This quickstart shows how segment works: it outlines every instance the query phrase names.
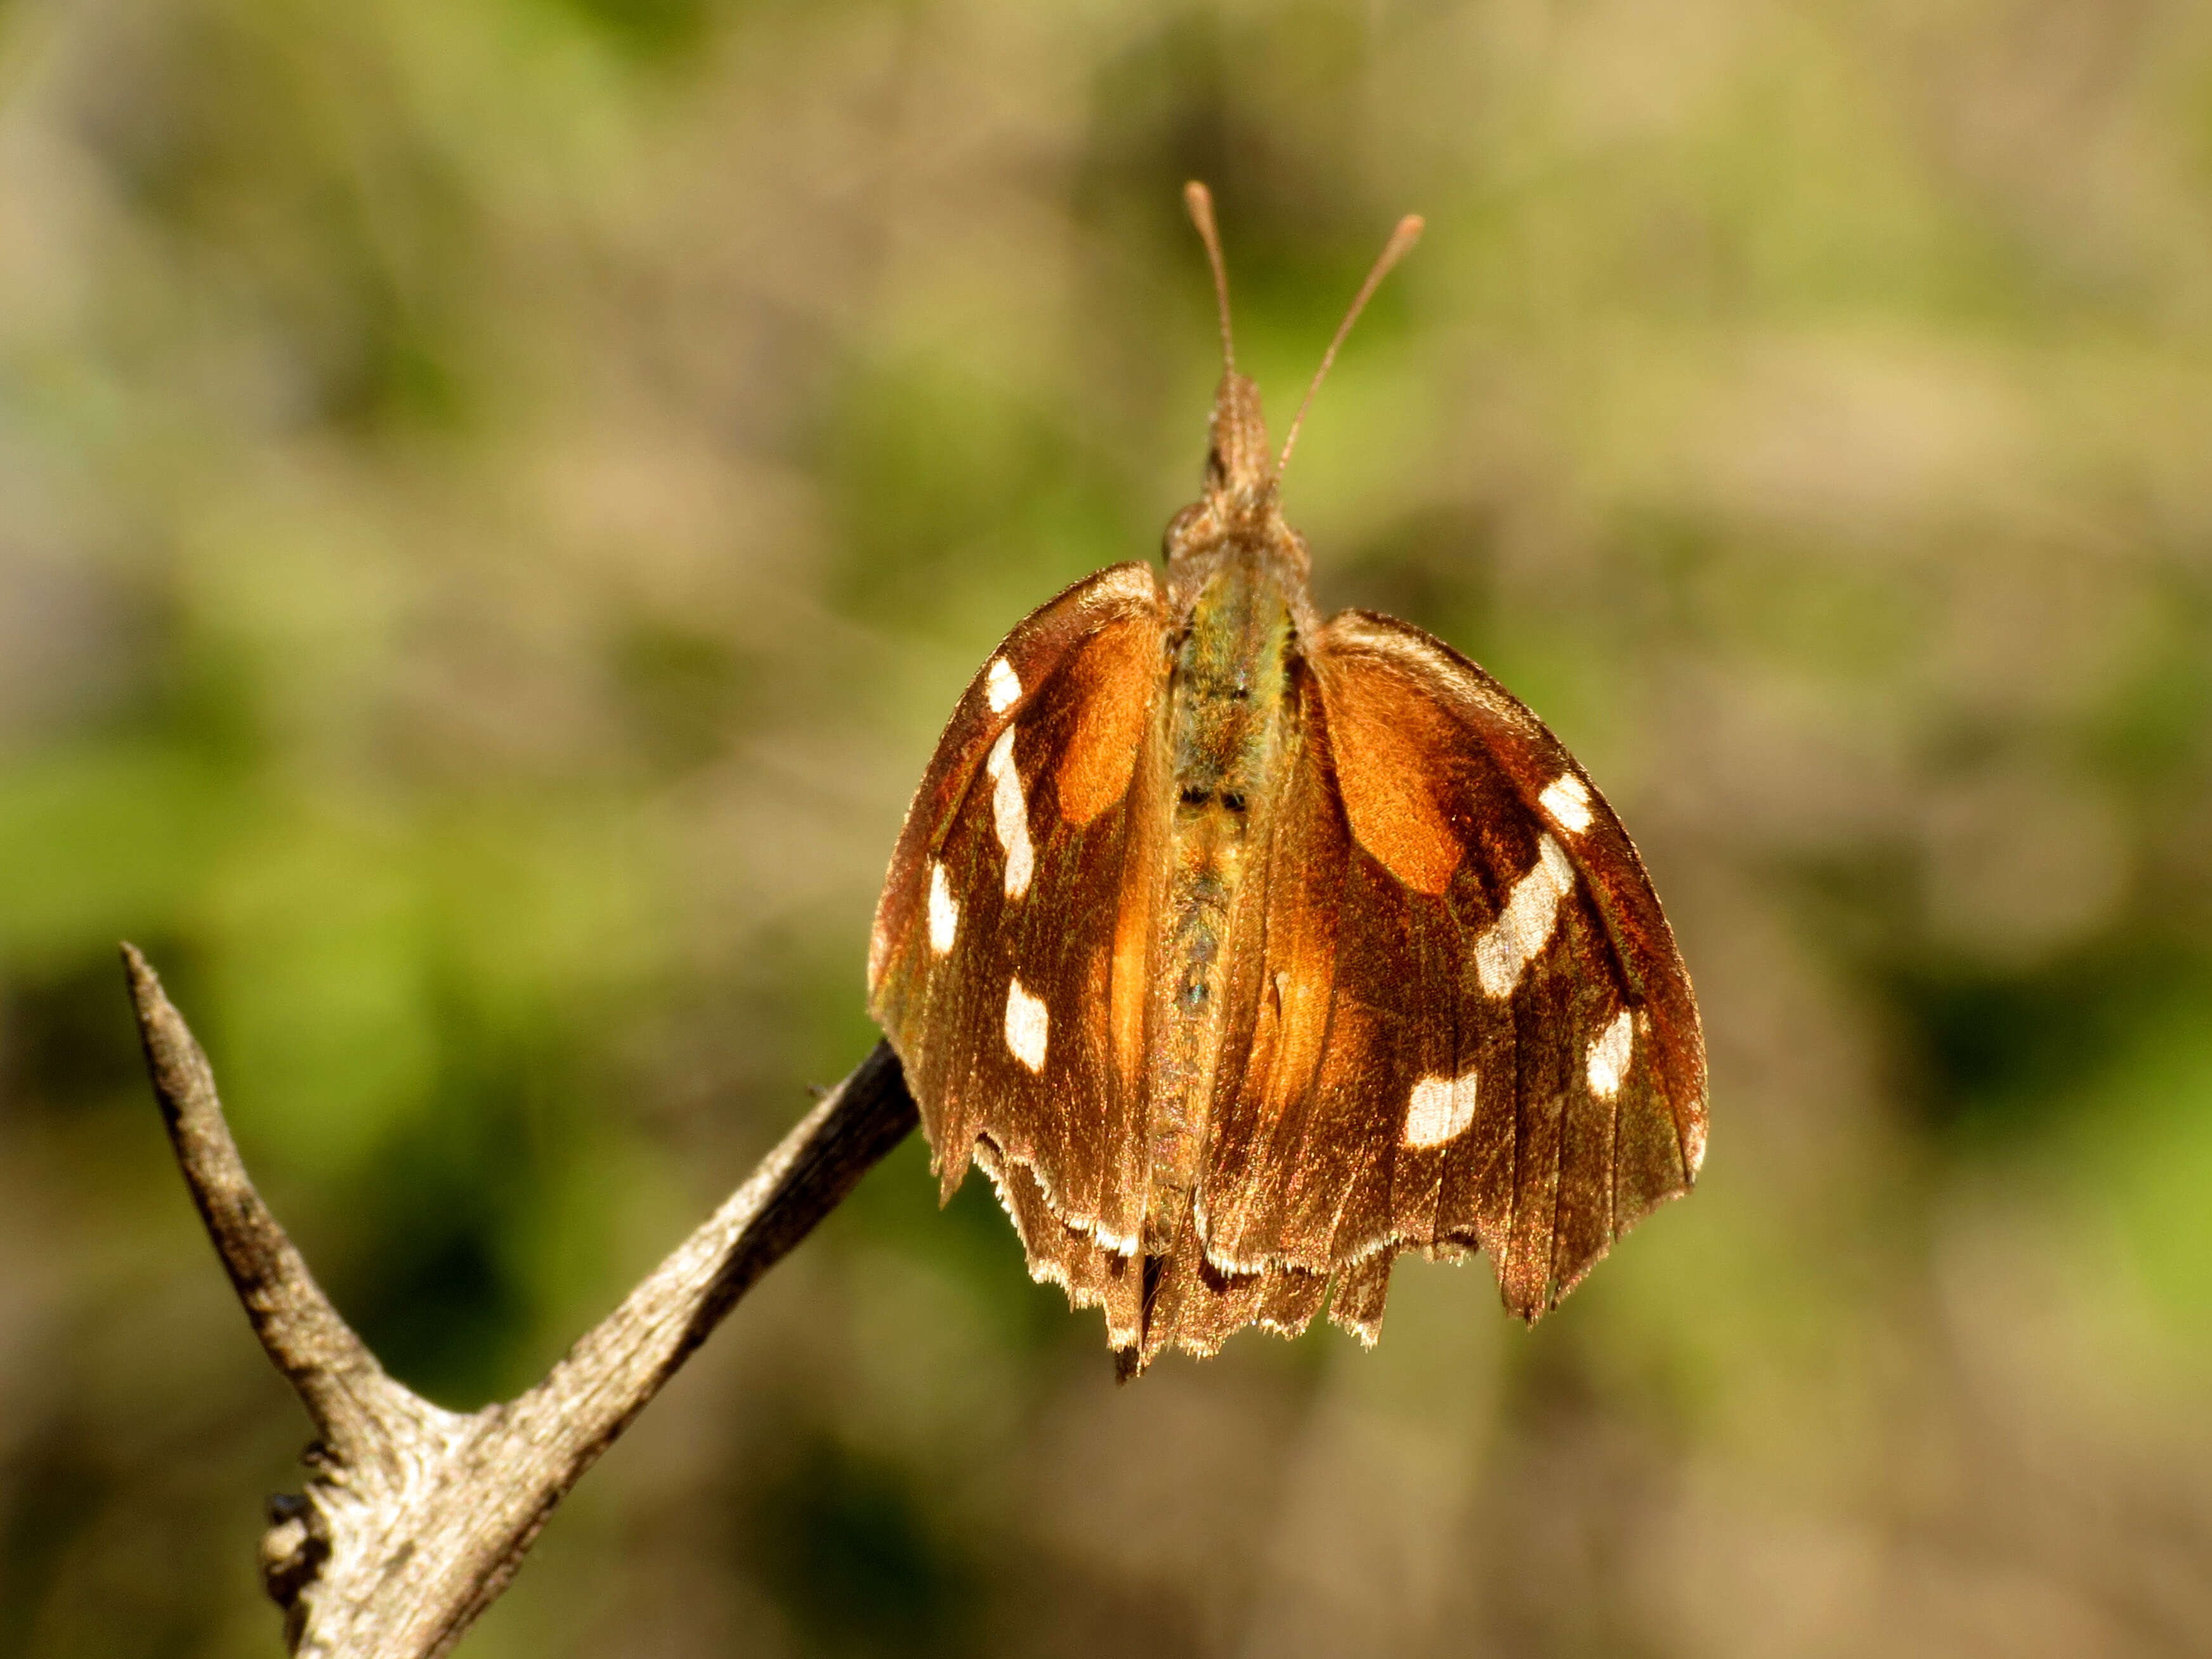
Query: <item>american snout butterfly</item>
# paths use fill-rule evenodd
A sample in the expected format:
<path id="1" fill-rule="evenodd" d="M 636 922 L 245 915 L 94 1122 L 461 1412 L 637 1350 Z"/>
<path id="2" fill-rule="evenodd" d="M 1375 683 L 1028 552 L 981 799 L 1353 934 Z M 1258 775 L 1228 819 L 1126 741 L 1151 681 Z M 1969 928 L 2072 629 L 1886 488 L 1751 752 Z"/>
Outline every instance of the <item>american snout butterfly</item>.
<path id="1" fill-rule="evenodd" d="M 1167 526 L 1164 570 L 1123 563 L 1074 584 L 1021 621 L 976 675 L 952 713 L 907 815 L 874 921 L 870 1006 L 903 1062 L 947 1198 L 974 1161 L 991 1178 L 1024 1242 L 1033 1276 L 1061 1284 L 1076 1306 L 1100 1305 L 1125 1377 L 1172 1344 L 1206 1355 L 1247 1323 L 1294 1335 L 1321 1309 L 1371 1343 L 1397 1252 L 1490 1256 L 1507 1305 L 1531 1322 L 1556 1304 L 1634 1220 L 1695 1181 L 1706 1137 L 1704 1046 L 1691 984 L 1637 849 L 1583 769 L 1532 712 L 1480 668 L 1412 625 L 1358 610 L 1322 620 L 1308 598 L 1309 549 L 1281 514 L 1278 487 L 1306 405 L 1273 456 L 1255 385 L 1235 369 L 1224 266 L 1206 190 L 1185 191 L 1213 270 L 1224 354 L 1202 496 Z M 1325 353 L 1309 402 L 1369 295 L 1422 228 L 1401 221 Z"/>

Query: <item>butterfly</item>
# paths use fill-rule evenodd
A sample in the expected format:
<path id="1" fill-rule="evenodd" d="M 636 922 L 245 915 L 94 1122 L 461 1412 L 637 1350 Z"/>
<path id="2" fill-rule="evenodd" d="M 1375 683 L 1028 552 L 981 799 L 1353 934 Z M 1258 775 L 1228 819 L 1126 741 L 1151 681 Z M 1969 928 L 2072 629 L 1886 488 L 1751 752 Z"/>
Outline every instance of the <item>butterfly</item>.
<path id="1" fill-rule="evenodd" d="M 1075 1306 L 1099 1305 L 1125 1378 L 1172 1345 L 1206 1356 L 1247 1323 L 1295 1335 L 1322 1310 L 1371 1344 L 1398 1253 L 1489 1256 L 1508 1307 L 1531 1322 L 1556 1304 L 1630 1225 L 1696 1179 L 1706 1139 L 1705 1052 L 1692 984 L 1638 851 L 1594 783 L 1534 714 L 1480 667 L 1413 625 L 1363 610 L 1321 619 L 1308 596 L 1309 548 L 1281 513 L 1279 487 L 1307 405 L 1273 456 L 1255 383 L 1236 371 L 1224 263 L 1207 191 L 1185 191 L 1213 272 L 1224 354 L 1203 492 L 1164 531 L 1164 569 L 1126 562 L 1077 582 L 1009 633 L 955 707 L 906 817 L 873 923 L 869 999 L 916 1096 L 945 1200 L 975 1163 L 996 1186 L 1038 1280 L 1060 1284 Z M 1368 297 L 1422 228 L 1402 221 L 1350 308 L 1305 396 L 1309 403 Z"/>

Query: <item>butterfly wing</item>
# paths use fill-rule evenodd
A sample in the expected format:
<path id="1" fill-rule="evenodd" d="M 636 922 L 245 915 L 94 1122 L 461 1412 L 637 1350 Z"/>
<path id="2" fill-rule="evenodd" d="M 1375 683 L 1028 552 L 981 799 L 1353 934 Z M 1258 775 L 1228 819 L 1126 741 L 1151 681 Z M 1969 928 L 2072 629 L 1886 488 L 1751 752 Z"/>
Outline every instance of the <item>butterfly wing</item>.
<path id="1" fill-rule="evenodd" d="M 1144 1208 L 1142 1098 L 1150 920 L 1161 836 L 1156 705 L 1164 667 L 1165 610 L 1151 568 L 1131 563 L 1104 571 L 1057 596 L 1014 629 L 958 702 L 908 812 L 879 904 L 870 954 L 871 1010 L 899 1053 L 921 1114 L 944 1191 L 949 1196 L 975 1157 L 991 1177 L 1023 1237 L 1035 1275 L 1062 1284 L 1079 1305 L 1104 1301 L 1117 1341 L 1135 1329 L 1140 1269 L 1130 1266 Z"/>
<path id="2" fill-rule="evenodd" d="M 1490 1254 L 1509 1305 L 1531 1320 L 1556 1303 L 1636 1219 L 1694 1181 L 1705 1136 L 1704 1050 L 1691 984 L 1640 858 L 1616 817 L 1576 762 L 1527 708 L 1477 667 L 1421 631 L 1387 617 L 1348 611 L 1332 620 L 1294 665 L 1299 716 L 1263 887 L 1240 918 L 1241 953 L 1255 964 L 1218 1072 L 1200 1219 L 1208 1259 L 1219 1271 L 1250 1273 L 1275 1263 L 1334 1275 L 1334 1316 L 1372 1339 L 1398 1250 Z"/>

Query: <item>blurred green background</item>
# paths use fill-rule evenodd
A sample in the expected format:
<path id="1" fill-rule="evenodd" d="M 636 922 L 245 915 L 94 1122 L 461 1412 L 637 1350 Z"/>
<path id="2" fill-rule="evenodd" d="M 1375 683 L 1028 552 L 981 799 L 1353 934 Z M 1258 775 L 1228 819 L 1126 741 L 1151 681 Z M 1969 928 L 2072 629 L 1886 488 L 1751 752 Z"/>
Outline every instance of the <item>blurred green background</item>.
<path id="1" fill-rule="evenodd" d="M 143 945 L 210 1048 L 248 1158 L 338 1300 L 404 1380 L 463 1408 L 525 1386 L 866 1050 L 865 931 L 901 811 L 960 686 L 1022 613 L 1095 566 L 1146 554 L 1197 481 L 1215 361 L 1210 294 L 1177 187 L 1203 176 L 1219 198 L 1243 349 L 1281 421 L 1395 216 L 1423 210 L 1430 233 L 1363 324 L 1308 427 L 1286 501 L 1315 548 L 1318 599 L 1402 614 L 1483 660 L 1576 747 L 1640 839 L 1699 985 L 1713 1059 L 1712 1151 L 1696 1197 L 1660 1213 L 1533 1334 L 1502 1314 L 1486 1268 L 1401 1267 L 1382 1346 L 1254 1335 L 1117 1390 L 1097 1320 L 1027 1281 L 1012 1232 L 975 1183 L 944 1214 L 910 1143 L 763 1287 L 576 1493 L 470 1655 L 2182 1655 L 2212 1647 L 2212 9 L 2173 0 L 1321 0 L 1224 6 L 982 0 L 0 0 L 0 1658 L 277 1654 L 252 1562 L 263 1493 L 296 1488 L 306 1421 L 256 1349 L 191 1215 L 139 1074 L 114 943 Z"/>

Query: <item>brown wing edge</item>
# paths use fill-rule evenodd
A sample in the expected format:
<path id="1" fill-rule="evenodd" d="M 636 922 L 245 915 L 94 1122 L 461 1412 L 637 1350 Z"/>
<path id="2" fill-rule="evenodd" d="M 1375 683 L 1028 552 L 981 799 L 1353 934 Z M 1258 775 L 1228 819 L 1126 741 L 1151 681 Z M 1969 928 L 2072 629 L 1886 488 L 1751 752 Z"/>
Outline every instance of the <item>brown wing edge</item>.
<path id="1" fill-rule="evenodd" d="M 1002 1157 L 987 1136 L 975 1145 L 975 1164 L 985 1172 L 1023 1244 L 1033 1281 L 1058 1286 L 1076 1309 L 1098 1306 L 1103 1313 L 1109 1345 L 1116 1353 L 1118 1380 L 1131 1381 L 1170 1346 L 1201 1359 L 1212 1357 L 1238 1329 L 1255 1324 L 1289 1338 L 1304 1330 L 1326 1299 L 1329 1277 L 1285 1265 L 1248 1275 L 1222 1274 L 1211 1265 L 1188 1230 L 1165 1257 L 1118 1253 L 1056 1213 L 1030 1165 Z M 1356 1330 L 1370 1347 L 1379 1323 L 1379 1297 L 1373 1322 Z M 1389 1264 L 1385 1256 L 1381 1270 L 1386 1281 Z"/>
<path id="2" fill-rule="evenodd" d="M 1144 1268 L 1141 1257 L 1118 1253 L 1101 1244 L 1093 1234 L 1072 1225 L 1053 1207 L 1031 1165 L 1003 1158 L 988 1137 L 977 1137 L 973 1153 L 975 1162 L 986 1174 L 1022 1242 L 1033 1281 L 1060 1286 L 1075 1309 L 1099 1306 L 1104 1313 L 1109 1347 L 1118 1350 L 1135 1348 L 1141 1335 Z"/>

